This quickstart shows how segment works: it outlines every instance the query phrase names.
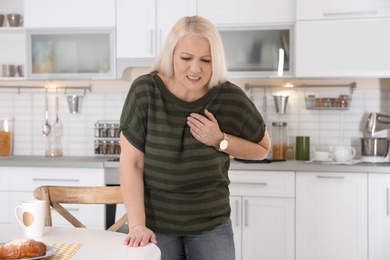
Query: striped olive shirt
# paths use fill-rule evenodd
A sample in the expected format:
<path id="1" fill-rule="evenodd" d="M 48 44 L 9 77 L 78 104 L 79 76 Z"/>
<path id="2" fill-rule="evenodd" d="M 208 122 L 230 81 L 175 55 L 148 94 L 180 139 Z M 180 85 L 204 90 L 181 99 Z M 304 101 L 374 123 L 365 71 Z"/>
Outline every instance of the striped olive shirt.
<path id="1" fill-rule="evenodd" d="M 176 235 L 189 235 L 212 229 L 227 220 L 230 216 L 229 193 L 228 186 L 230 182 L 228 177 L 229 155 L 199 142 L 192 136 L 187 125 L 187 118 L 191 112 L 195 112 L 203 115 L 206 108 L 213 113 L 219 124 L 221 131 L 253 141 L 258 142 L 263 138 L 265 130 L 264 120 L 254 105 L 240 88 L 229 82 L 211 88 L 207 94 L 193 102 L 186 102 L 173 95 L 166 87 L 155 71 L 136 79 L 130 89 L 124 105 L 120 121 L 120 130 L 130 143 L 145 154 L 144 176 L 146 221 L 147 226 L 155 232 Z"/>

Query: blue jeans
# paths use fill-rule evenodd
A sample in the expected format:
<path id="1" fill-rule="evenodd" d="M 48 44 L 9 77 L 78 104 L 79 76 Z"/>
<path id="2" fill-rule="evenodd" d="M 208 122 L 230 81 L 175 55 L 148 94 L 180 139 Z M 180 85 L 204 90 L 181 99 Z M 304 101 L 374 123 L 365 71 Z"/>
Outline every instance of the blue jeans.
<path id="1" fill-rule="evenodd" d="M 197 235 L 181 236 L 173 236 L 156 233 L 157 245 L 161 251 L 161 260 L 235 260 L 235 250 L 231 220 L 229 220 L 210 231 L 205 231 Z"/>

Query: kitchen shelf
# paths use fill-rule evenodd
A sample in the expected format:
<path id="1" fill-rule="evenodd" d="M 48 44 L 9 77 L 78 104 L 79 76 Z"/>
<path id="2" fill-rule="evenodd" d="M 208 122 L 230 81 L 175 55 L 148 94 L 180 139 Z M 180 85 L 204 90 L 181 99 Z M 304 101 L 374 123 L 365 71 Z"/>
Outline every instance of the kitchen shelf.
<path id="1" fill-rule="evenodd" d="M 321 98 L 313 98 L 305 97 L 305 102 L 307 111 L 308 110 L 348 110 L 350 106 L 352 99 L 351 95 L 346 98 L 327 98 L 329 97 Z"/>

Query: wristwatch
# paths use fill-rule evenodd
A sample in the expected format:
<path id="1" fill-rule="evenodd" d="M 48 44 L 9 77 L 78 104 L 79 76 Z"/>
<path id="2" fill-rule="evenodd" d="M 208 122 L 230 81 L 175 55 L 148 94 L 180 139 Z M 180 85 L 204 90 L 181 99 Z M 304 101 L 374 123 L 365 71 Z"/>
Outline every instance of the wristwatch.
<path id="1" fill-rule="evenodd" d="M 217 150 L 222 151 L 223 151 L 227 149 L 229 144 L 227 138 L 226 134 L 223 132 L 224 137 L 222 141 L 220 141 L 219 145 L 219 149 Z"/>

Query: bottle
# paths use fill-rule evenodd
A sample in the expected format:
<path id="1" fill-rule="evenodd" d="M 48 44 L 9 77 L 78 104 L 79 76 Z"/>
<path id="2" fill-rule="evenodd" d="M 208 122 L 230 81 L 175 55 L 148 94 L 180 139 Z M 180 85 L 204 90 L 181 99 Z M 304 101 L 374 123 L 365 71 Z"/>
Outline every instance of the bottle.
<path id="1" fill-rule="evenodd" d="M 272 159 L 277 160 L 286 160 L 287 140 L 287 123 L 285 122 L 273 122 L 272 125 L 272 156 L 273 154 Z"/>

